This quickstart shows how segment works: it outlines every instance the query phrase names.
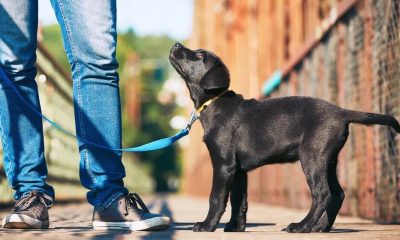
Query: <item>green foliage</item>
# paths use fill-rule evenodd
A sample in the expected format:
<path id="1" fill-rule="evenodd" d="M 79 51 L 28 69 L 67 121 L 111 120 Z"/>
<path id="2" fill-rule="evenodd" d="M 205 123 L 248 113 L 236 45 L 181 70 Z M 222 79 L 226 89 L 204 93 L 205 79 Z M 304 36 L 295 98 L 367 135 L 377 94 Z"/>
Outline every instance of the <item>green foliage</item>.
<path id="1" fill-rule="evenodd" d="M 136 46 L 135 48 L 136 39 L 138 38 L 132 29 L 129 29 L 126 33 L 122 34 L 119 34 L 117 38 L 117 59 L 120 65 L 119 70 L 121 73 L 125 66 L 125 65 L 128 55 L 134 52 L 135 52 Z"/>
<path id="2" fill-rule="evenodd" d="M 169 51 L 171 47 L 176 41 L 172 39 L 167 36 L 146 36 L 138 39 L 137 44 L 136 42 L 137 51 L 140 55 L 142 58 L 146 59 L 151 58 L 167 60 L 168 58 Z"/>
<path id="3" fill-rule="evenodd" d="M 120 61 L 120 65 L 124 66 L 123 59 L 130 53 L 123 51 L 130 47 L 140 56 L 140 72 L 139 76 L 141 85 L 140 97 L 141 101 L 141 118 L 140 129 L 136 129 L 129 124 L 127 117 L 123 117 L 123 122 L 124 144 L 128 146 L 134 146 L 150 142 L 156 139 L 163 138 L 174 134 L 176 130 L 172 130 L 168 123 L 176 110 L 176 105 L 162 105 L 158 102 L 157 97 L 163 83 L 168 76 L 169 65 L 168 58 L 169 50 L 175 41 L 169 37 L 163 36 L 155 36 L 137 37 L 133 31 L 129 31 L 124 34 L 119 34 L 119 45 L 117 52 Z M 162 150 L 142 153 L 138 154 L 143 163 L 150 168 L 156 183 L 156 191 L 167 191 L 174 190 L 167 182 L 179 177 L 181 173 L 180 160 L 176 145 Z M 125 94 L 121 94 L 124 102 Z"/>

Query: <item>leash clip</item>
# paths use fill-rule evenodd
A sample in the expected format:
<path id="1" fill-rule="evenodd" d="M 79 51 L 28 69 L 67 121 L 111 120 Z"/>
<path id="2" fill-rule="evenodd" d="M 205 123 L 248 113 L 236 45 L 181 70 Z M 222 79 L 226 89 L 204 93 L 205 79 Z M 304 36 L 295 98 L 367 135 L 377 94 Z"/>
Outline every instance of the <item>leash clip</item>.
<path id="1" fill-rule="evenodd" d="M 191 113 L 190 118 L 185 129 L 185 130 L 189 130 L 189 132 L 194 122 L 199 119 L 200 116 L 199 115 L 198 111 L 195 109 L 193 109 Z"/>

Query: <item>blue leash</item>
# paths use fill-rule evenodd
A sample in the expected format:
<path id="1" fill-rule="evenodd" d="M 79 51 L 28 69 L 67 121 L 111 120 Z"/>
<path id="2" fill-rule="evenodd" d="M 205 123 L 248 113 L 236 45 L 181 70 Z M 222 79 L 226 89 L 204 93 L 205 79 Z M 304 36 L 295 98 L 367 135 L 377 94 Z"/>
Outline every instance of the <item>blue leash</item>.
<path id="1" fill-rule="evenodd" d="M 108 147 L 85 140 L 71 133 L 55 122 L 51 120 L 45 116 L 28 102 L 24 99 L 15 86 L 10 80 L 4 70 L 0 66 L 0 79 L 2 80 L 5 87 L 9 87 L 22 102 L 27 106 L 37 115 L 49 123 L 55 128 L 67 135 L 80 141 L 85 144 L 95 147 L 103 149 L 112 151 L 135 152 L 141 152 L 157 150 L 168 147 L 181 138 L 189 134 L 192 125 L 199 117 L 195 110 L 192 111 L 191 116 L 186 127 L 175 135 L 167 138 L 163 138 L 140 146 L 129 148 L 114 148 Z"/>

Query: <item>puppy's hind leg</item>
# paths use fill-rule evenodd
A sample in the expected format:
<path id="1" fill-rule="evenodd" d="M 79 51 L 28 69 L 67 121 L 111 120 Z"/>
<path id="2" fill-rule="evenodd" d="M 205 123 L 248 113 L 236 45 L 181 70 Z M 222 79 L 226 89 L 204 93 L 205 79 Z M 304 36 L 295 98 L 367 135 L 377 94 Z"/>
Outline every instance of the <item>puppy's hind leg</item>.
<path id="1" fill-rule="evenodd" d="M 337 162 L 336 161 L 331 165 L 329 166 L 328 171 L 328 181 L 330 190 L 332 197 L 327 209 L 317 223 L 312 229 L 313 232 L 329 232 L 334 223 L 337 215 L 341 207 L 345 197 L 344 192 L 339 183 L 336 171 Z"/>
<path id="2" fill-rule="evenodd" d="M 245 231 L 246 225 L 246 216 L 248 207 L 247 198 L 247 172 L 241 170 L 237 170 L 234 177 L 231 188 L 230 199 L 232 209 L 230 221 L 225 225 L 224 232 L 241 232 Z"/>
<path id="3" fill-rule="evenodd" d="M 321 217 L 326 210 L 330 201 L 332 199 L 328 184 L 327 157 L 318 157 L 312 154 L 300 156 L 301 164 L 311 191 L 312 199 L 312 205 L 310 210 L 306 217 L 302 221 L 298 223 L 292 223 L 287 226 L 286 231 L 290 233 L 300 233 L 311 232 L 312 228 L 317 222 Z M 308 157 L 306 159 L 303 157 Z"/>
<path id="4" fill-rule="evenodd" d="M 312 232 L 329 232 L 333 225 L 337 215 L 341 207 L 345 197 L 344 192 L 339 183 L 337 175 L 337 169 L 338 156 L 340 151 L 343 147 L 348 137 L 348 125 L 342 129 L 342 134 L 337 135 L 336 142 L 337 142 L 336 147 L 327 163 L 328 169 L 328 179 L 329 189 L 332 197 L 326 210 L 318 221 L 316 225 L 312 227 Z M 341 131 L 336 131 L 339 133 Z"/>

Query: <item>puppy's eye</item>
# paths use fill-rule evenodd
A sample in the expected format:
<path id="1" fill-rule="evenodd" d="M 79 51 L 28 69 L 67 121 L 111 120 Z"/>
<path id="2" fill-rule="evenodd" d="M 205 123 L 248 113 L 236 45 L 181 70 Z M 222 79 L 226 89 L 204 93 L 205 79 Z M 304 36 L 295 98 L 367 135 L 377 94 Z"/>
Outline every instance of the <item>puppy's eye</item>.
<path id="1" fill-rule="evenodd" d="M 197 54 L 196 52 L 196 57 L 200 59 L 203 59 L 204 56 L 203 53 L 199 52 Z"/>

